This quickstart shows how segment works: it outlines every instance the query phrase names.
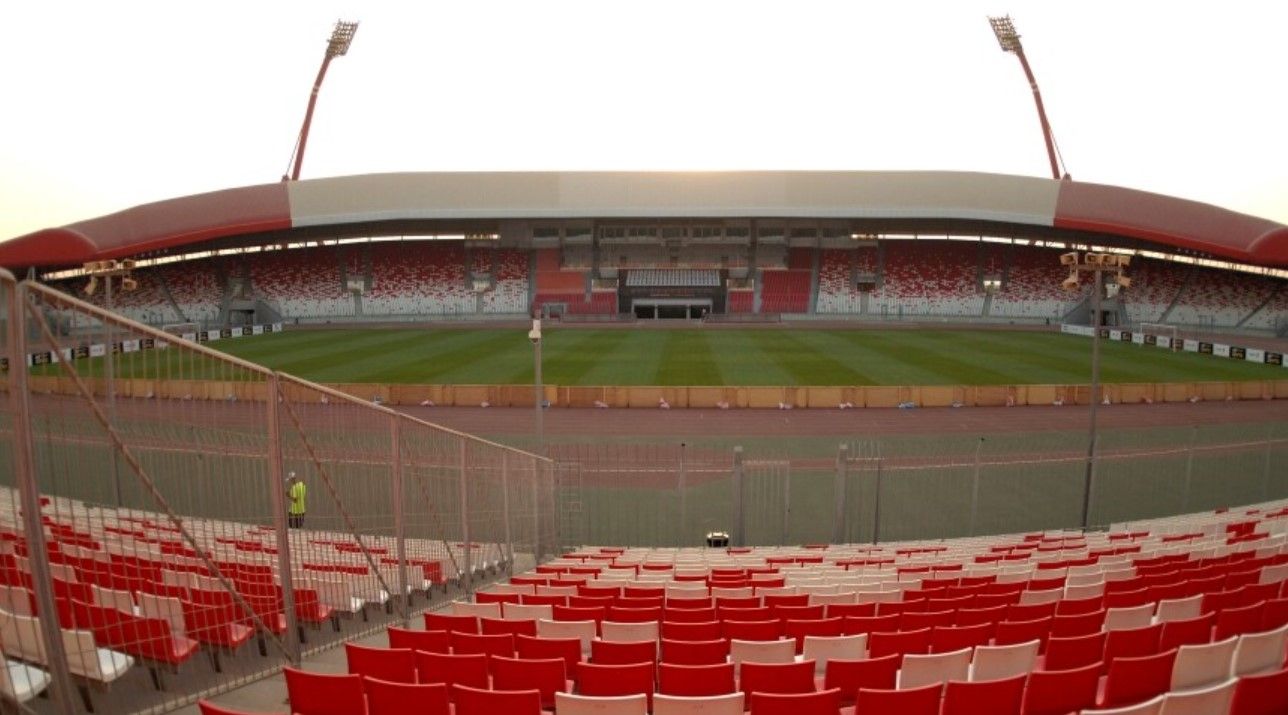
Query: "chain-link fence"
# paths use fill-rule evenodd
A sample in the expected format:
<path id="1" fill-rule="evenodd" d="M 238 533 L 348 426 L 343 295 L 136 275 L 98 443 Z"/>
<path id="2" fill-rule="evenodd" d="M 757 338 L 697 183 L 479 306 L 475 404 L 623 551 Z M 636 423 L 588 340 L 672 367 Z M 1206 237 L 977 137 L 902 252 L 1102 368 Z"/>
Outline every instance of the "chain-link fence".
<path id="1" fill-rule="evenodd" d="M 0 698 L 35 712 L 159 712 L 270 673 L 310 652 L 397 624 L 517 568 L 529 569 L 558 546 L 552 467 L 549 460 L 427 423 L 209 349 L 219 331 L 180 337 L 137 324 L 64 294 L 0 274 L 6 406 L 0 423 L 0 639 L 10 678 L 0 683 Z"/>
<path id="2" fill-rule="evenodd" d="M 1094 458 L 1089 460 L 1088 433 L 1064 431 L 890 436 L 877 439 L 836 441 L 819 438 L 720 440 L 699 444 L 640 440 L 549 445 L 549 453 L 555 460 L 562 534 L 569 543 L 657 546 L 700 546 L 709 532 L 729 532 L 734 544 L 759 545 L 919 540 L 1083 527 L 1098 529 L 1120 522 L 1272 500 L 1288 496 L 1288 421 L 1256 424 L 1227 424 L 1103 431 Z"/>

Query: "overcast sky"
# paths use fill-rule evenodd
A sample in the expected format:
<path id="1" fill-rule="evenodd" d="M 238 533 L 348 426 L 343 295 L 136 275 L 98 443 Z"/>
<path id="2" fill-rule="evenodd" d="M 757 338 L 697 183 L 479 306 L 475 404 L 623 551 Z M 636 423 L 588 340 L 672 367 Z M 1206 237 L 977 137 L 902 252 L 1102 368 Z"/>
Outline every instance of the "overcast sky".
<path id="1" fill-rule="evenodd" d="M 1191 198 L 1288 223 L 1288 2 L 1265 0 L 1218 3 L 945 0 L 941 2 L 633 2 L 628 0 L 393 2 L 381 0 L 95 2 L 15 2 L 6 7 L 7 36 L 0 47 L 0 239 L 103 214 L 150 201 L 235 186 L 274 182 L 286 171 L 310 88 L 336 18 L 362 22 L 349 55 L 334 61 L 320 96 L 302 178 L 391 171 L 756 169 L 965 170 L 1044 176 L 1049 170 L 1030 92 L 1015 58 L 1000 51 L 986 20 L 989 14 L 1012 14 L 1041 88 L 1057 142 L 1072 177 Z"/>

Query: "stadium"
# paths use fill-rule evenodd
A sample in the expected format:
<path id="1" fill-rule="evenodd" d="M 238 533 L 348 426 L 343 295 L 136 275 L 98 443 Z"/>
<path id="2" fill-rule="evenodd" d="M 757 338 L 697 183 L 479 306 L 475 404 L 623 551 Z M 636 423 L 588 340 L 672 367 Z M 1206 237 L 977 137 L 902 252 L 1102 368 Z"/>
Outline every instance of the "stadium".
<path id="1" fill-rule="evenodd" d="M 1189 199 L 1070 179 L 959 171 L 406 172 L 300 179 L 157 200 L 0 242 L 5 400 L 0 501 L 0 639 L 4 706 L 35 713 L 393 713 L 778 713 L 817 714 L 1288 713 L 1288 225 Z"/>

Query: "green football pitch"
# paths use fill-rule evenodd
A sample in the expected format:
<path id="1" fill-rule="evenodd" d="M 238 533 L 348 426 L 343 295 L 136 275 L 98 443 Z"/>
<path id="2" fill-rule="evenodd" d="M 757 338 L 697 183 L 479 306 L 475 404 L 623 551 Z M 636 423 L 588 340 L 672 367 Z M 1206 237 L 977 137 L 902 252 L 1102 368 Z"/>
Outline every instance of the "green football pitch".
<path id="1" fill-rule="evenodd" d="M 667 385 L 716 386 L 1078 384 L 1090 381 L 1090 339 L 1047 332 L 979 330 L 779 329 L 703 329 L 555 328 L 544 331 L 543 382 L 562 385 Z M 425 327 L 406 329 L 315 329 L 220 341 L 211 347 L 320 383 L 367 382 L 429 384 L 532 384 L 534 354 L 523 329 Z M 1288 369 L 1204 355 L 1105 341 L 1102 345 L 1102 377 L 1107 382 L 1233 381 L 1288 378 Z"/>

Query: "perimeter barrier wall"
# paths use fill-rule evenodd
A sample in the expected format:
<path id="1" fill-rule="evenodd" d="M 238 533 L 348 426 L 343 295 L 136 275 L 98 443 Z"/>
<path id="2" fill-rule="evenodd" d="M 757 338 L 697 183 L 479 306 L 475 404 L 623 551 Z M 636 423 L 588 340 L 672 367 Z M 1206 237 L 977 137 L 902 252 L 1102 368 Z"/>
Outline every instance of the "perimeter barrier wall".
<path id="1" fill-rule="evenodd" d="M 919 407 L 1034 405 L 1086 405 L 1090 397 L 1090 385 L 728 387 L 724 386 L 570 386 L 544 385 L 543 400 L 551 407 L 657 408 L 662 401 L 672 408 L 775 408 L 779 407 L 835 409 L 839 406 L 887 408 L 908 404 Z M 326 387 L 375 403 L 393 406 L 431 405 L 446 407 L 533 407 L 535 391 L 532 385 L 419 385 L 376 383 L 330 383 Z M 1268 380 L 1165 383 L 1119 383 L 1102 385 L 1102 393 L 1113 404 L 1276 399 L 1288 399 L 1288 380 Z M 267 392 L 262 385 L 215 380 L 139 377 L 119 380 L 115 390 L 122 396 L 158 396 L 170 399 L 216 399 L 263 400 Z M 68 377 L 51 373 L 31 376 L 31 385 L 36 391 L 73 395 L 77 387 Z"/>

